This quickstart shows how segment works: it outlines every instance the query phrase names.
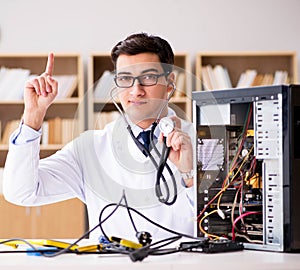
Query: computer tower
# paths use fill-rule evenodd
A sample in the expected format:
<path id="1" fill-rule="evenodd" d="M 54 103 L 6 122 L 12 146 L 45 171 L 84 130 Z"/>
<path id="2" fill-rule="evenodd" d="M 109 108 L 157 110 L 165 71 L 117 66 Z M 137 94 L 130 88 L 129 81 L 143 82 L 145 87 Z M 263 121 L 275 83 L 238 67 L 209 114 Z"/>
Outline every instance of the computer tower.
<path id="1" fill-rule="evenodd" d="M 300 251 L 300 85 L 274 85 L 257 87 L 193 92 L 194 125 L 197 131 L 197 208 L 198 236 L 205 236 L 215 239 L 222 237 L 243 242 L 246 249 L 287 252 Z"/>

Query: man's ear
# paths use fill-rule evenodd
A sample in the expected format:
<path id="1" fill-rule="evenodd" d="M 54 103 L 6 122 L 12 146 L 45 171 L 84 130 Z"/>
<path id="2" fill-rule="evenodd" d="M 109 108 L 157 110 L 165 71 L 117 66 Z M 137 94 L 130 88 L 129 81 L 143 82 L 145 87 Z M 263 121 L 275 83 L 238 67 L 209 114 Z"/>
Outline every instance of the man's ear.
<path id="1" fill-rule="evenodd" d="M 168 76 L 167 80 L 168 84 L 168 88 L 167 90 L 169 94 L 174 88 L 175 84 L 175 78 L 176 80 L 174 72 L 171 72 Z"/>

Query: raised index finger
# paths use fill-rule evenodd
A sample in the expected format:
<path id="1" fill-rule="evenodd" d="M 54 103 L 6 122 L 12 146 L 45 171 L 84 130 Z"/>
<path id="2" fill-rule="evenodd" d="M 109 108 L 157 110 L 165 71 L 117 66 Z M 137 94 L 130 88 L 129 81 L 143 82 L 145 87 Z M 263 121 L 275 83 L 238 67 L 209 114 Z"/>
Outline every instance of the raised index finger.
<path id="1" fill-rule="evenodd" d="M 54 55 L 53 53 L 49 53 L 48 56 L 47 64 L 46 66 L 45 73 L 51 76 L 52 76 L 54 67 Z"/>

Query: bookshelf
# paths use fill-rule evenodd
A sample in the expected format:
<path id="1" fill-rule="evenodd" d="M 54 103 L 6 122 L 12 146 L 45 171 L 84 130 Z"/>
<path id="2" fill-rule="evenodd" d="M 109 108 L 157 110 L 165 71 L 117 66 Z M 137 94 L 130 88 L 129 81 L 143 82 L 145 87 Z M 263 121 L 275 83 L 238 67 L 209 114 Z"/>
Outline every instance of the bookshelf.
<path id="1" fill-rule="evenodd" d="M 89 58 L 88 75 L 88 129 L 94 129 L 98 127 L 97 120 L 104 117 L 107 119 L 107 114 L 109 115 L 117 110 L 109 97 L 109 90 L 114 86 L 113 75 L 107 75 L 107 71 L 112 72 L 114 68 L 109 53 L 92 53 Z M 176 81 L 177 85 L 177 89 L 173 97 L 172 96 L 170 106 L 175 110 L 180 117 L 191 120 L 191 77 L 189 57 L 187 53 L 175 53 L 175 73 L 178 79 L 180 75 L 180 81 Z M 106 74 L 106 82 L 101 82 Z M 114 118 L 115 115 L 111 115 L 110 119 Z M 102 83 L 102 87 L 99 87 L 100 82 Z M 104 88 L 106 93 L 102 93 Z"/>
<path id="2" fill-rule="evenodd" d="M 0 193 L 0 199 L 1 205 L 0 212 L 1 216 L 5 216 L 7 222 L 0 223 L 0 232 L 3 237 L 10 237 L 18 235 L 24 237 L 67 237 L 74 238 L 80 236 L 85 230 L 85 210 L 84 205 L 80 201 L 76 199 L 47 206 L 30 208 L 26 207 L 18 207 L 5 201 Z M 19 69 L 23 69 L 34 75 L 43 73 L 47 62 L 47 53 L 40 53 L 14 54 L 7 53 L 5 54 L 0 54 L 0 68 L 2 68 L 2 80 L 0 80 L 0 121 L 1 125 L 0 156 L 0 168 L 1 171 L 4 166 L 8 149 L 8 137 L 10 133 L 20 121 L 24 109 L 23 94 L 24 82 L 31 77 L 28 77 L 25 81 L 21 81 L 20 77 L 7 77 L 7 73 L 3 73 L 4 67 L 10 75 Z M 68 129 L 68 139 L 70 140 L 84 130 L 84 108 L 83 101 L 84 93 L 83 66 L 80 54 L 74 53 L 55 53 L 54 77 L 56 77 L 59 83 L 59 95 L 54 102 L 49 108 L 45 117 L 45 124 L 53 119 L 69 120 L 73 125 Z M 49 135 L 44 128 L 43 135 L 47 133 L 50 139 L 41 143 L 40 157 L 44 158 L 54 153 L 62 147 L 66 142 L 62 140 L 65 132 L 64 126 L 54 126 L 49 123 L 48 128 Z M 59 228 L 55 221 L 51 227 L 50 220 L 62 220 L 66 225 L 68 220 L 73 220 L 75 223 Z M 16 80 L 21 85 L 16 88 L 18 94 L 6 94 L 14 88 Z M 18 226 L 10 226 L 10 224 L 17 223 L 13 219 L 14 215 L 8 214 L 13 212 L 19 213 L 17 220 Z M 60 140 L 50 141 L 52 135 L 59 136 Z M 68 90 L 63 94 L 64 89 Z M 9 126 L 12 129 L 8 132 Z M 5 83 L 1 83 L 4 78 Z M 64 209 L 63 213 L 60 209 Z"/>
<path id="3" fill-rule="evenodd" d="M 196 90 L 206 90 L 202 83 L 205 73 L 203 68 L 209 65 L 213 68 L 219 65 L 227 69 L 230 80 L 233 88 L 237 86 L 241 77 L 241 74 L 249 70 L 255 70 L 257 74 L 255 75 L 271 76 L 271 80 L 265 82 L 268 84 L 272 84 L 276 71 L 286 71 L 288 75 L 288 79 L 287 83 L 297 83 L 298 80 L 297 75 L 297 59 L 296 52 L 292 51 L 276 51 L 272 52 L 268 51 L 261 51 L 257 52 L 198 52 L 196 56 L 196 68 L 195 68 L 197 80 L 196 85 Z"/>
<path id="4" fill-rule="evenodd" d="M 2 218 L 0 226 L 1 239 L 18 238 L 66 239 L 73 239 L 81 237 L 85 231 L 85 219 L 84 215 L 85 209 L 83 204 L 78 199 L 70 199 L 70 200 L 42 206 L 32 207 L 25 207 L 11 204 L 4 199 L 3 195 L 0 195 L 0 211 Z"/>
<path id="5" fill-rule="evenodd" d="M 76 76 L 76 85 L 73 84 L 73 89 L 71 95 L 65 98 L 57 98 L 48 110 L 45 119 L 47 121 L 56 118 L 75 120 L 73 127 L 68 131 L 71 132 L 70 137 L 78 135 L 84 128 L 84 113 L 83 98 L 84 94 L 83 75 L 83 70 L 81 58 L 80 54 L 55 54 L 55 58 L 54 77 L 67 76 L 65 75 Z M 18 96 L 14 98 L 6 99 L 4 94 L 2 94 L 3 99 L 0 99 L 0 115 L 1 129 L 0 152 L 0 167 L 4 166 L 5 161 L 8 149 L 8 137 L 4 138 L 5 131 L 13 120 L 20 121 L 24 108 L 23 99 Z M 44 71 L 47 59 L 47 54 L 0 54 L 0 67 L 4 67 L 10 69 L 28 69 L 31 74 L 40 74 Z M 52 142 L 41 145 L 41 157 L 45 157 L 61 148 L 63 145 L 62 141 L 54 144 L 50 143 Z M 1 88 L 1 80 L 0 82 L 0 90 L 5 92 L 5 89 Z M 18 90 L 22 93 L 23 89 Z M 17 81 L 14 77 L 13 81 Z"/>

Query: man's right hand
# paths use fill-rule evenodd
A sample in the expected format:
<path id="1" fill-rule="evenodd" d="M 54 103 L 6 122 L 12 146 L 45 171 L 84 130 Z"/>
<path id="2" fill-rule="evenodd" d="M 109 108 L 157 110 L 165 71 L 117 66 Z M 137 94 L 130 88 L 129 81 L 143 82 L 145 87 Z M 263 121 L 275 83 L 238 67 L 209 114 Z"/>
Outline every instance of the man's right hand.
<path id="1" fill-rule="evenodd" d="M 46 68 L 44 73 L 37 77 L 26 82 L 25 86 L 24 95 L 24 101 L 25 105 L 23 117 L 23 123 L 36 130 L 39 130 L 42 125 L 46 112 L 48 108 L 52 103 L 57 95 L 58 89 L 58 85 L 57 81 L 52 78 L 54 67 L 54 57 L 53 53 L 49 53 Z"/>

